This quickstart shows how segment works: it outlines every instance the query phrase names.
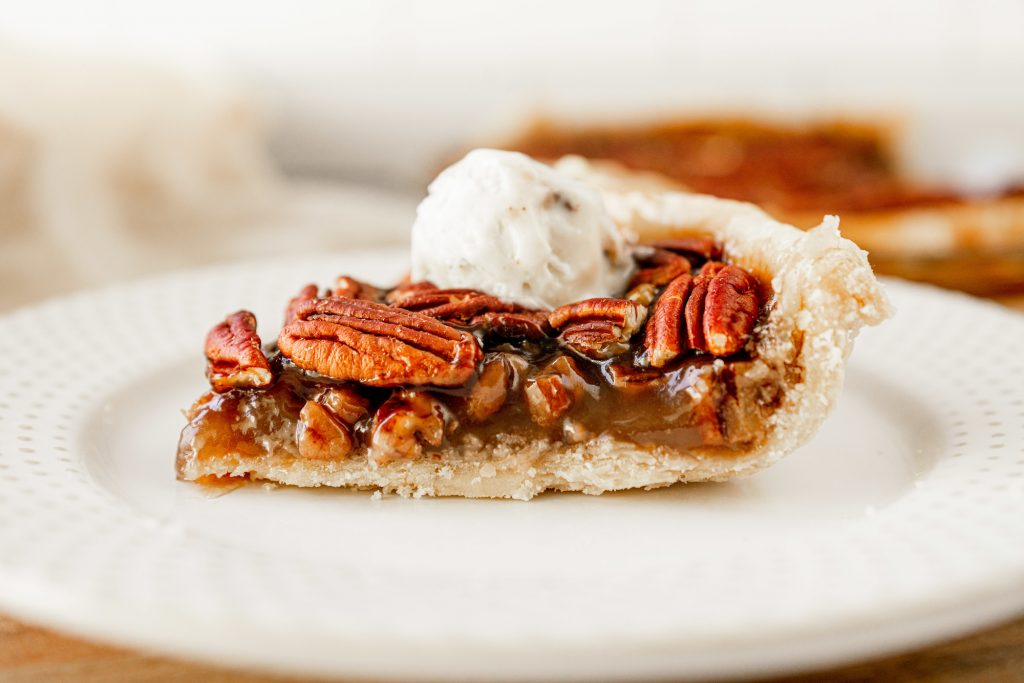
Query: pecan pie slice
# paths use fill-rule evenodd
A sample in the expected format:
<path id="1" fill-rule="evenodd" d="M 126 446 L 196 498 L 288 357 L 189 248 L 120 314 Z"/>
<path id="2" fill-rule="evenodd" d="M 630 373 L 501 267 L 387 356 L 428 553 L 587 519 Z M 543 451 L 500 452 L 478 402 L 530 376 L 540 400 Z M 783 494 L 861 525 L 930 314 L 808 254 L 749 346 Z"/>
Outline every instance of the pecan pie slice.
<path id="1" fill-rule="evenodd" d="M 622 290 L 549 308 L 530 307 L 470 288 L 444 287 L 428 281 L 406 281 L 389 290 L 343 276 L 328 290 L 306 285 L 291 301 L 281 297 L 286 321 L 273 344 L 262 345 L 250 312 L 233 313 L 211 331 L 206 346 L 211 389 L 192 406 L 178 448 L 177 469 L 179 479 L 248 478 L 301 486 L 353 487 L 412 495 L 529 498 L 545 490 L 601 492 L 743 476 L 771 464 L 809 439 L 834 404 L 857 330 L 888 316 L 888 303 L 861 250 L 839 236 L 834 217 L 809 233 L 778 223 L 752 205 L 705 196 L 630 188 L 628 176 L 604 177 L 577 158 L 560 164 L 561 171 L 601 186 L 606 209 L 619 228 L 634 238 L 628 250 L 634 266 Z"/>

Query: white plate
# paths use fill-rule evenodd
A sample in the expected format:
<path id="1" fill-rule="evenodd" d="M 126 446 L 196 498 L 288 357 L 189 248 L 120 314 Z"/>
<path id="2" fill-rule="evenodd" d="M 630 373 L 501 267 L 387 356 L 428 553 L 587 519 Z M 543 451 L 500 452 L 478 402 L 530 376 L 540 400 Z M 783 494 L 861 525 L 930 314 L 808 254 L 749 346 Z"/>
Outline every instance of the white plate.
<path id="1" fill-rule="evenodd" d="M 220 663 L 334 674 L 416 678 L 614 678 L 754 675 L 821 666 L 911 647 L 1021 613 L 1024 594 L 1024 317 L 965 297 L 891 281 L 898 316 L 859 339 L 839 408 L 812 443 L 770 470 L 745 480 L 603 496 L 548 494 L 530 502 L 373 498 L 366 492 L 249 487 L 216 498 L 174 480 L 172 466 L 182 409 L 204 389 L 201 343 L 205 331 L 228 311 L 247 306 L 257 312 L 266 338 L 275 334 L 287 296 L 308 280 L 327 282 L 340 271 L 387 283 L 403 271 L 404 256 L 394 252 L 355 252 L 303 261 L 221 267 L 121 286 L 43 304 L 0 319 L 8 359 L 0 369 L 0 602 L 2 609 L 87 636 Z"/>

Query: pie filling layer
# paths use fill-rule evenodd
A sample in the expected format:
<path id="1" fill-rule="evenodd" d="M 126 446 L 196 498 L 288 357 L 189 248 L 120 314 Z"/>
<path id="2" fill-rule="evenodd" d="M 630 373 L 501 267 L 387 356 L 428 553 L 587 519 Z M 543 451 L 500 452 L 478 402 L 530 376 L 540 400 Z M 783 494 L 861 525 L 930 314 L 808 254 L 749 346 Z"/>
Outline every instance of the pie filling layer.
<path id="1" fill-rule="evenodd" d="M 550 311 L 528 310 L 470 290 L 439 289 L 428 283 L 406 283 L 385 291 L 343 276 L 327 293 L 308 285 L 289 305 L 278 343 L 264 351 L 250 313 L 238 312 L 212 330 L 206 344 L 212 388 L 191 407 L 178 447 L 178 477 L 191 479 L 210 471 L 245 474 L 249 458 L 287 462 L 363 462 L 374 467 L 399 460 L 441 457 L 470 448 L 483 453 L 494 443 L 545 441 L 575 444 L 608 434 L 644 447 L 698 448 L 723 454 L 747 452 L 763 437 L 763 420 L 782 402 L 777 382 L 753 354 L 760 325 L 771 303 L 771 291 L 751 274 L 721 260 L 719 247 L 706 237 L 689 237 L 636 248 L 637 272 L 623 296 L 585 300 Z"/>

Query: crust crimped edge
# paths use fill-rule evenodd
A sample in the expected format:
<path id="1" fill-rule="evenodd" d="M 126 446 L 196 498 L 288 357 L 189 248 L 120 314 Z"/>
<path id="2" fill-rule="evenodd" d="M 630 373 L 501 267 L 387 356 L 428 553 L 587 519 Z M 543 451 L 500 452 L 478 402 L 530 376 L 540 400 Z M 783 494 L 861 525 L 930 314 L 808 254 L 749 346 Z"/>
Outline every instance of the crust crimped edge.
<path id="1" fill-rule="evenodd" d="M 609 212 L 622 230 L 641 240 L 671 234 L 712 234 L 722 245 L 725 258 L 770 282 L 774 293 L 767 315 L 755 332 L 754 359 L 741 379 L 736 408 L 725 416 L 727 428 L 759 434 L 747 452 L 644 446 L 606 433 L 580 444 L 507 437 L 485 448 L 471 441 L 441 449 L 431 457 L 376 466 L 362 458 L 337 462 L 309 462 L 290 457 L 241 457 L 231 454 L 199 463 L 193 458 L 178 459 L 179 476 L 189 481 L 205 475 L 242 476 L 299 486 L 340 486 L 381 490 L 407 496 L 454 496 L 528 499 L 545 490 L 576 491 L 592 494 L 631 488 L 654 488 L 680 482 L 717 481 L 750 474 L 773 463 L 809 440 L 834 406 L 843 383 L 845 363 L 861 326 L 878 324 L 890 315 L 889 301 L 868 264 L 865 252 L 839 234 L 837 217 L 827 215 L 820 226 L 806 232 L 778 222 L 752 204 L 669 190 L 644 182 L 637 183 L 631 173 L 608 163 L 592 164 L 578 157 L 567 157 L 554 164 L 560 170 L 601 188 Z M 757 398 L 767 384 L 778 390 L 778 402 L 767 411 Z"/>
<path id="2" fill-rule="evenodd" d="M 948 258 L 969 253 L 991 254 L 1006 250 L 1019 250 L 1024 244 L 1024 196 L 1016 194 L 1007 196 L 950 198 L 923 205 L 912 205 L 894 208 L 864 209 L 846 212 L 842 216 L 843 234 L 870 253 L 874 261 Z M 585 162 L 588 176 L 606 189 L 655 190 L 690 192 L 689 188 L 679 181 L 654 172 L 630 170 L 611 160 L 590 160 Z M 812 226 L 821 215 L 805 211 L 780 211 L 774 213 L 780 220 L 798 226 Z M 558 162 L 561 168 L 580 168 L 581 158 L 570 156 Z"/>

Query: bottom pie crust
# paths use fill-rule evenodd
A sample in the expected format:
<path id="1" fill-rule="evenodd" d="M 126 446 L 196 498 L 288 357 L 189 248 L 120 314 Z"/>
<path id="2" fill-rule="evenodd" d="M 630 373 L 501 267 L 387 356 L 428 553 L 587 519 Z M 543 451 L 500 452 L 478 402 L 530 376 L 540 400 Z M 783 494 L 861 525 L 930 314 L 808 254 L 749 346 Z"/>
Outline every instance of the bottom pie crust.
<path id="1" fill-rule="evenodd" d="M 524 439 L 507 435 L 485 444 L 469 442 L 445 448 L 434 457 L 394 461 L 373 467 L 365 458 L 314 462 L 286 456 L 242 457 L 232 454 L 209 458 L 179 460 L 179 477 L 186 480 L 199 480 L 204 477 L 243 477 L 303 487 L 328 486 L 378 490 L 409 497 L 432 496 L 454 496 L 527 500 L 546 490 L 577 491 L 592 495 L 632 488 L 654 489 L 679 482 L 722 481 L 738 475 L 748 475 L 769 463 L 757 456 L 717 456 L 659 446 L 641 446 L 630 440 L 605 434 L 578 445 L 547 439 Z"/>

